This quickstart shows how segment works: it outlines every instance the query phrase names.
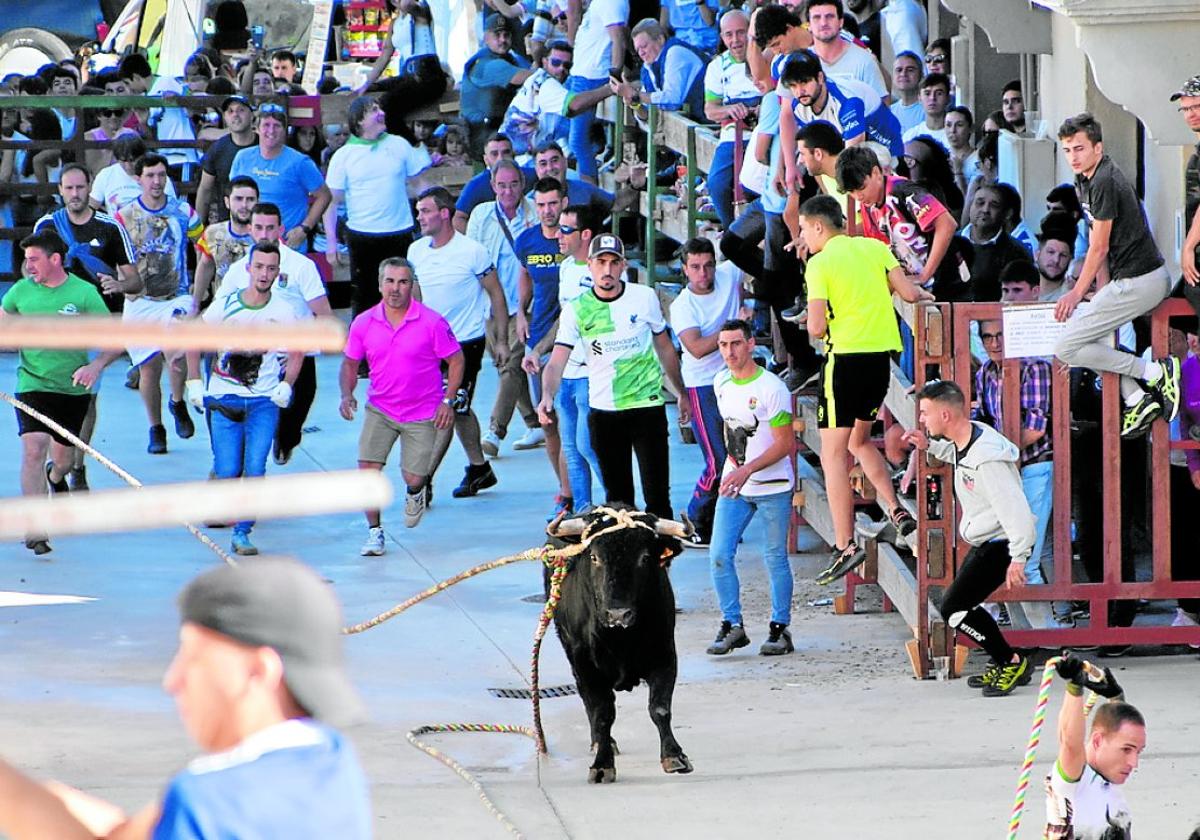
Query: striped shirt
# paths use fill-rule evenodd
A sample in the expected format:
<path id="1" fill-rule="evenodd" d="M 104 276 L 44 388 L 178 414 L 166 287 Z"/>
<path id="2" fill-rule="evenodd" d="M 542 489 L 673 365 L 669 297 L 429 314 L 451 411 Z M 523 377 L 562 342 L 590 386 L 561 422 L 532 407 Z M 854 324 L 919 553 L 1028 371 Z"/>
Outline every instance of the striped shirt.
<path id="1" fill-rule="evenodd" d="M 1020 388 L 1021 428 L 1045 433 L 1039 440 L 1021 450 L 1020 467 L 1043 460 L 1052 455 L 1053 447 L 1050 421 L 1051 405 L 1052 366 L 1046 359 L 1031 358 L 1020 361 Z M 977 372 L 975 384 L 978 406 L 972 417 L 1002 431 L 1003 370 L 1001 365 L 988 358 Z"/>

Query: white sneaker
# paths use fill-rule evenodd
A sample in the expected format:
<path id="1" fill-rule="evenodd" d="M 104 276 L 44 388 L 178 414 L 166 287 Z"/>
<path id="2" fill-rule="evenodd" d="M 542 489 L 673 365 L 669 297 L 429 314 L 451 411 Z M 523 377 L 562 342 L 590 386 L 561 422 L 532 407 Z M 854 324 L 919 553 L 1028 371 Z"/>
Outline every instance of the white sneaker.
<path id="1" fill-rule="evenodd" d="M 493 431 L 488 431 L 481 436 L 481 447 L 485 455 L 492 458 L 499 457 L 499 452 L 501 440 Z"/>
<path id="2" fill-rule="evenodd" d="M 1171 627 L 1185 627 L 1196 626 L 1197 622 L 1190 614 L 1177 607 L 1175 617 L 1172 619 Z M 1188 645 L 1193 649 L 1200 649 L 1200 646 L 1193 644 Z"/>
<path id="3" fill-rule="evenodd" d="M 545 435 L 543 430 L 540 428 L 529 428 L 522 437 L 513 443 L 514 450 L 527 450 L 542 446 L 545 442 Z"/>
<path id="4" fill-rule="evenodd" d="M 406 493 L 405 510 L 405 524 L 407 528 L 413 528 L 418 524 L 426 509 L 426 499 L 425 488 L 423 487 L 416 493 Z"/>
<path id="5" fill-rule="evenodd" d="M 369 527 L 369 534 L 360 551 L 361 556 L 381 556 L 386 553 L 385 538 L 384 532 L 381 526 Z"/>

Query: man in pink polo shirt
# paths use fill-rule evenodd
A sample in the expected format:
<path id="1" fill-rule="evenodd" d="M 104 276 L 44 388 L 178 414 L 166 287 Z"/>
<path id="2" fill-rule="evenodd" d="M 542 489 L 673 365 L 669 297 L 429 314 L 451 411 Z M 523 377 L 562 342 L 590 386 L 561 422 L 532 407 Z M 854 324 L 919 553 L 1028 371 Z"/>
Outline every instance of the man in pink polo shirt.
<path id="1" fill-rule="evenodd" d="M 401 470 L 406 486 L 405 523 L 410 529 L 419 522 L 428 504 L 427 487 L 438 431 L 450 428 L 454 419 L 453 402 L 463 376 L 464 356 L 447 320 L 412 297 L 415 274 L 409 261 L 394 256 L 379 263 L 380 303 L 357 316 L 350 327 L 339 378 L 341 393 L 340 414 L 347 420 L 353 420 L 358 405 L 354 395 L 360 362 L 365 358 L 370 370 L 365 420 L 359 443 L 359 469 L 382 470 L 397 438 L 401 439 Z M 369 535 L 360 552 L 364 556 L 380 556 L 386 552 L 380 510 L 366 511 Z"/>

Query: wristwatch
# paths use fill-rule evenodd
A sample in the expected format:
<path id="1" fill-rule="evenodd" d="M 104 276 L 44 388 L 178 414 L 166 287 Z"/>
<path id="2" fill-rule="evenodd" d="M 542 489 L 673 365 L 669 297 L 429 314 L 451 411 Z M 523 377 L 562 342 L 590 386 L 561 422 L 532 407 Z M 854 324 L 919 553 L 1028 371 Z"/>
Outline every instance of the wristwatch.
<path id="1" fill-rule="evenodd" d="M 306 235 L 311 236 L 313 232 L 313 227 L 309 225 L 301 223 L 300 227 L 305 233 Z"/>

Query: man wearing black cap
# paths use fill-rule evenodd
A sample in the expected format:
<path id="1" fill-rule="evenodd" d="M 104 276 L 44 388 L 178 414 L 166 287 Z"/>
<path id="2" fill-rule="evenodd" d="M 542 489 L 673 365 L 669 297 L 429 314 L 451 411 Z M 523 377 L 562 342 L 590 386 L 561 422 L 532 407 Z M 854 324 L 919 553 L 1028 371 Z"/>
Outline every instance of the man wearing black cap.
<path id="1" fill-rule="evenodd" d="M 1180 260 L 1184 281 L 1183 292 L 1200 317 L 1200 225 L 1200 154 L 1200 142 L 1187 162 L 1185 174 L 1185 209 L 1184 222 L 1189 229 L 1181 250 Z M 1171 96 L 1171 101 L 1178 102 L 1178 109 L 1183 115 L 1188 127 L 1200 137 L 1200 74 L 1187 80 L 1182 88 Z"/>
<path id="2" fill-rule="evenodd" d="M 208 148 L 201 162 L 202 173 L 196 196 L 195 209 L 204 223 L 208 225 L 210 208 L 214 197 L 223 196 L 233 162 L 238 152 L 255 144 L 257 139 L 254 129 L 254 115 L 248 99 L 241 95 L 230 95 L 222 102 L 221 111 L 224 125 L 229 132 L 217 140 Z M 223 221 L 229 218 L 229 209 L 219 200 L 216 212 L 217 220 Z"/>
<path id="3" fill-rule="evenodd" d="M 206 755 L 194 760 L 170 781 L 162 798 L 130 817 L 114 806 L 60 784 L 43 786 L 0 760 L 0 833 L 15 840 L 38 838 L 265 837 L 358 839 L 372 836 L 367 783 L 351 745 L 331 726 L 352 724 L 363 717 L 363 708 L 348 679 L 342 659 L 340 610 L 335 595 L 313 570 L 291 559 L 264 559 L 241 565 L 217 567 L 193 580 L 180 595 L 181 626 L 179 648 L 163 679 L 164 689 L 174 697 L 184 726 Z"/>
<path id="4" fill-rule="evenodd" d="M 478 159 L 482 155 L 485 139 L 499 129 L 516 89 L 532 74 L 528 61 L 511 50 L 512 36 L 509 21 L 496 12 L 486 20 L 484 36 L 484 46 L 464 64 L 461 87 L 461 111 L 468 128 L 472 158 Z"/>
<path id="5" fill-rule="evenodd" d="M 669 496 L 669 473 L 667 420 L 662 391 L 664 381 L 677 398 L 680 424 L 690 421 L 689 403 L 681 378 L 679 360 L 668 333 L 659 298 L 650 287 L 624 282 L 625 261 L 623 242 L 614 234 L 602 233 L 593 237 L 587 262 L 594 286 L 562 309 L 555 346 L 543 375 L 543 393 L 537 409 L 542 424 L 550 424 L 563 371 L 575 344 L 584 345 L 589 373 L 589 428 L 609 503 L 635 504 L 631 457 L 636 452 L 645 510 L 661 518 L 672 518 Z"/>

